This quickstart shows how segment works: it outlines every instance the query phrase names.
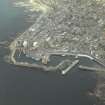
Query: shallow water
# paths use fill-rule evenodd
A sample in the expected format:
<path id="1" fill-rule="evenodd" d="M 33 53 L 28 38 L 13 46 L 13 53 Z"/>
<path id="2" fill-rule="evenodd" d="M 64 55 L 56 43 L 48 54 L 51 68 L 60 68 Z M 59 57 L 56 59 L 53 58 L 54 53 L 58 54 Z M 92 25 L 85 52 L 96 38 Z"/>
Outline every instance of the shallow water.
<path id="1" fill-rule="evenodd" d="M 61 76 L 61 74 L 52 73 L 48 72 L 42 72 L 41 70 L 37 69 L 26 68 L 22 67 L 18 67 L 8 64 L 3 61 L 3 57 L 6 53 L 6 49 L 0 48 L 0 105 L 92 105 L 96 103 L 96 99 L 93 97 L 89 97 L 87 94 L 88 91 L 90 91 L 95 88 L 96 80 L 95 74 L 89 73 L 91 72 L 80 71 L 76 68 L 64 76 Z M 25 15 L 22 9 L 12 7 L 11 2 L 7 2 L 10 0 L 0 0 L 0 7 L 3 9 L 0 9 L 0 41 L 4 40 L 8 40 L 11 37 L 15 37 L 17 32 L 21 32 L 26 29 L 29 25 L 30 24 L 25 22 Z M 89 63 L 89 61 L 88 61 L 84 63 Z"/>

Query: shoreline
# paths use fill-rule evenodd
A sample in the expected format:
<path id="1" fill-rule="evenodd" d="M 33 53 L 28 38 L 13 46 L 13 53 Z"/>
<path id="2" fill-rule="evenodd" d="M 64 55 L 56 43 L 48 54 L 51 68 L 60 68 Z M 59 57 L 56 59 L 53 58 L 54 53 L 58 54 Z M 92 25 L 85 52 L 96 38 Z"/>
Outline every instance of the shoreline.
<path id="1" fill-rule="evenodd" d="M 55 67 L 49 66 L 51 67 L 47 67 L 46 64 L 42 65 L 31 63 L 33 64 L 26 62 L 20 62 L 16 61 L 15 56 L 16 50 L 17 50 L 15 46 L 16 42 L 16 40 L 14 40 L 9 47 L 10 51 L 10 55 L 9 56 L 10 62 L 8 63 L 12 63 L 14 65 L 23 67 L 36 68 L 40 68 L 44 70 L 42 71 L 61 71 L 62 76 L 63 75 L 67 74 L 67 72 L 68 72 L 79 63 L 79 60 L 77 59 L 82 58 L 87 58 L 98 63 L 103 66 L 105 66 L 104 63 L 101 62 L 97 59 L 91 56 L 83 54 L 79 54 L 67 53 L 61 53 L 63 52 L 59 53 L 61 52 L 57 53 L 52 53 L 54 52 L 48 54 L 51 56 L 52 55 L 64 56 L 62 55 L 69 56 L 67 55 L 72 56 L 74 56 L 75 60 L 74 63 L 72 60 L 72 64 L 67 67 L 67 68 L 63 70 L 59 70 L 59 66 L 61 65 L 61 67 L 66 60 L 60 62 L 60 64 L 59 64 Z M 79 67 L 78 68 L 82 69 L 80 70 L 87 69 L 88 71 L 88 68 L 84 68 L 83 66 L 83 68 Z M 94 68 L 93 69 L 95 72 Z M 69 60 L 68 58 L 67 60 Z"/>
<path id="2" fill-rule="evenodd" d="M 8 58 L 10 59 L 7 61 L 11 61 L 8 63 L 12 63 L 14 65 L 19 66 L 23 67 L 21 66 L 26 67 L 27 67 L 31 68 L 29 67 L 34 68 L 42 68 L 44 72 L 45 71 L 60 71 L 56 69 L 59 69 L 59 65 L 64 65 L 61 63 L 66 61 L 60 61 L 62 62 L 55 67 L 50 67 L 44 66 L 47 65 L 43 63 L 46 59 L 45 59 L 41 58 L 43 62 L 42 62 L 44 65 L 34 64 L 33 64 L 26 62 L 20 62 L 16 61 L 15 57 L 16 49 L 17 51 L 16 44 L 17 39 L 16 39 L 12 42 L 11 43 L 9 47 L 10 51 L 10 54 Z M 74 56 L 75 60 L 76 60 L 76 65 L 74 62 L 74 65 L 69 65 L 66 69 L 62 70 L 61 71 L 62 76 L 63 75 L 67 74 L 68 71 L 72 69 L 74 67 L 79 63 L 79 60 L 78 59 L 81 58 L 87 58 L 93 61 L 94 61 L 102 66 L 104 66 L 105 68 L 105 64 L 99 60 L 94 57 L 84 54 L 75 54 L 71 53 L 57 52 L 58 53 L 54 52 L 50 52 L 48 53 L 50 57 L 51 55 L 66 56 Z M 82 67 L 77 67 L 81 69 L 81 70 L 85 69 L 89 70 L 88 69 L 87 67 L 80 68 Z M 93 68 L 92 69 L 95 71 Z M 46 58 L 46 56 L 44 57 Z M 67 60 L 69 60 L 68 58 Z M 67 72 L 65 72 L 66 70 Z M 77 61 L 78 60 L 78 63 Z"/>

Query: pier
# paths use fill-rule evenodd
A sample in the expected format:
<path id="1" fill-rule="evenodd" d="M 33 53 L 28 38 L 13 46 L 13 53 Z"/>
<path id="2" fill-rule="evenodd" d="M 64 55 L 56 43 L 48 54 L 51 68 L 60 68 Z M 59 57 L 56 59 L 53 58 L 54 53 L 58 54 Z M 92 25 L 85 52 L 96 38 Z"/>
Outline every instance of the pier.
<path id="1" fill-rule="evenodd" d="M 64 75 L 68 72 L 79 63 L 79 60 L 75 60 L 67 69 L 63 70 L 62 70 L 61 74 L 62 72 L 62 75 Z"/>
<path id="2" fill-rule="evenodd" d="M 86 71 L 97 72 L 105 72 L 105 69 L 101 68 L 90 67 L 86 66 L 79 65 L 79 69 Z"/>

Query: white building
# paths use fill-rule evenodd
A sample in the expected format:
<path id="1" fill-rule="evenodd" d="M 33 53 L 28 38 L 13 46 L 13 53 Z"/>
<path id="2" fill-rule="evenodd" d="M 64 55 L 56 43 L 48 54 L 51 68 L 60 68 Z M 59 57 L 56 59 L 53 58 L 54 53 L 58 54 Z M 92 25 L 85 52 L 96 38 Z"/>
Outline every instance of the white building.
<path id="1" fill-rule="evenodd" d="M 28 45 L 28 41 L 24 40 L 26 41 L 23 41 L 23 46 L 25 49 Z"/>

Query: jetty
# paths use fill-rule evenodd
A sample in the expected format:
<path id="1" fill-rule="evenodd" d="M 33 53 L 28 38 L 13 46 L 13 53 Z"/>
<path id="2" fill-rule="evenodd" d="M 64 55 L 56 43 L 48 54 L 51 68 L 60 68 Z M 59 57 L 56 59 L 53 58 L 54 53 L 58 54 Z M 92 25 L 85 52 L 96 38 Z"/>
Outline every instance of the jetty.
<path id="1" fill-rule="evenodd" d="M 105 69 L 101 68 L 91 67 L 79 65 L 78 68 L 81 70 L 85 71 L 98 72 L 105 72 Z"/>
<path id="2" fill-rule="evenodd" d="M 79 60 L 75 60 L 69 67 L 64 70 L 62 70 L 61 74 L 64 75 L 68 72 L 79 63 Z"/>

